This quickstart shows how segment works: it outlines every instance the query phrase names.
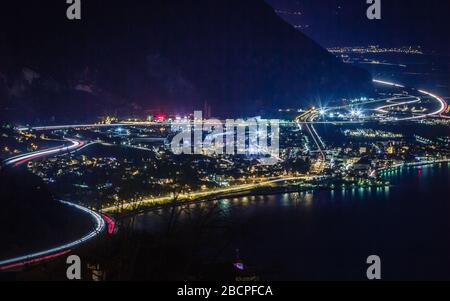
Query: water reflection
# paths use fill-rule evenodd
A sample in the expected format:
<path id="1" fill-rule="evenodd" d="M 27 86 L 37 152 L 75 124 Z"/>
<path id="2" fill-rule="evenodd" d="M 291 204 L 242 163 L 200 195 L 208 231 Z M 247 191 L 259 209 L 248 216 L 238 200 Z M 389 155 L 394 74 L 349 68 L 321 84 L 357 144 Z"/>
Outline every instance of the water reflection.
<path id="1" fill-rule="evenodd" d="M 449 167 L 447 163 L 439 166 L 411 167 L 400 169 L 387 173 L 384 180 L 392 183 L 392 186 L 387 185 L 383 187 L 344 187 L 340 189 L 321 191 L 307 191 L 277 195 L 246 196 L 220 200 L 215 203 L 225 216 L 231 216 L 236 215 L 236 211 L 243 212 L 250 208 L 252 212 L 258 212 L 259 209 L 294 208 L 299 206 L 302 208 L 309 209 L 313 207 L 327 206 L 333 204 L 359 202 L 380 202 L 388 200 L 394 202 L 405 198 L 418 190 L 422 193 L 430 191 L 430 185 L 434 185 L 437 176 L 439 180 L 448 181 L 444 184 L 448 185 Z M 149 219 L 153 220 L 157 219 L 164 214 L 164 210 L 160 210 L 140 215 L 137 218 L 142 221 L 143 228 L 153 223 L 148 223 Z M 194 208 L 202 209 L 208 208 L 213 203 L 202 203 L 194 205 Z"/>
<path id="2" fill-rule="evenodd" d="M 345 266 L 355 265 L 356 272 L 360 271 L 361 265 L 359 259 L 379 249 L 387 258 L 401 259 L 408 267 L 418 263 L 422 272 L 429 267 L 431 271 L 440 267 L 450 278 L 450 241 L 447 236 L 450 225 L 450 202 L 448 202 L 450 168 L 445 165 L 440 168 L 408 168 L 394 172 L 386 176 L 385 181 L 390 182 L 393 186 L 365 188 L 354 187 L 325 191 L 307 191 L 287 194 L 254 196 L 224 199 L 219 201 L 203 204 L 199 214 L 208 213 L 213 204 L 219 209 L 221 221 L 225 221 L 226 228 L 233 228 L 229 250 L 222 251 L 224 263 L 234 259 L 236 249 L 239 248 L 245 258 L 255 266 L 264 280 L 297 279 L 308 279 L 318 271 L 324 272 L 329 271 L 340 280 L 342 270 L 334 265 L 337 257 L 344 260 Z M 164 215 L 168 215 L 167 209 L 137 216 L 136 229 L 154 232 L 164 228 Z M 396 272 L 404 271 L 404 266 L 396 267 L 394 259 L 391 265 Z M 280 267 L 273 272 L 273 262 Z M 202 252 L 209 246 L 201 245 Z M 429 260 L 434 260 L 434 265 L 428 265 Z M 421 246 L 416 250 L 408 246 Z M 186 225 L 191 220 L 187 218 Z"/>

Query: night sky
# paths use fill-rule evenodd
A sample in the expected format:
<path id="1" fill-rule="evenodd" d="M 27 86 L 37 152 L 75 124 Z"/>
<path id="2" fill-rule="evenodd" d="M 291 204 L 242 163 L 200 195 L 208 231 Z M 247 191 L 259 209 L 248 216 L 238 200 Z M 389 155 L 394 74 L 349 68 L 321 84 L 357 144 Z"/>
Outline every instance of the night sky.
<path id="1" fill-rule="evenodd" d="M 450 1 L 446 0 L 382 0 L 382 20 L 368 20 L 366 16 L 367 5 L 365 0 L 265 0 L 273 6 L 282 17 L 325 47 L 342 46 L 361 46 L 372 44 L 389 47 L 417 45 L 423 46 L 427 50 L 446 54 L 450 54 Z"/>

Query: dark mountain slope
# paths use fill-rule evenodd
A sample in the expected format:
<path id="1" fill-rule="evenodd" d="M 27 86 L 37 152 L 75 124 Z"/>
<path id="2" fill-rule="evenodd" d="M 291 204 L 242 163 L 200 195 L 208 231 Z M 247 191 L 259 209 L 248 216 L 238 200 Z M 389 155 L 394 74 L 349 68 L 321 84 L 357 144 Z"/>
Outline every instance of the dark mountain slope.
<path id="1" fill-rule="evenodd" d="M 0 169 L 0 192 L 2 209 L 0 213 L 0 235 L 2 242 L 0 246 L 0 261 L 44 250 L 69 242 L 76 240 L 85 235 L 94 227 L 93 221 L 80 211 L 62 204 L 53 199 L 41 179 L 20 168 L 12 169 Z"/>
<path id="2" fill-rule="evenodd" d="M 56 117 L 55 121 L 88 119 L 103 113 L 127 114 L 156 108 L 173 111 L 190 111 L 203 108 L 205 101 L 210 104 L 214 115 L 237 114 L 255 114 L 281 107 L 309 105 L 313 100 L 360 94 L 371 89 L 370 76 L 366 72 L 341 63 L 324 49 L 280 19 L 263 0 L 156 0 L 106 1 L 96 0 L 82 1 L 82 21 L 69 21 L 65 19 L 66 1 L 48 0 L 45 7 L 36 1 L 9 2 L 0 13 L 0 93 L 3 118 L 35 121 Z"/>

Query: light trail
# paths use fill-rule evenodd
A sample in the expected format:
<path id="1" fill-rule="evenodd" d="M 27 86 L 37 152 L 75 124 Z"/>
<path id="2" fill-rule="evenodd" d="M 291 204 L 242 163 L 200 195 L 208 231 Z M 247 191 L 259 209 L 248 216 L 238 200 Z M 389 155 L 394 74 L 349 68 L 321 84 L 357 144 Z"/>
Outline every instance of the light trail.
<path id="1" fill-rule="evenodd" d="M 59 153 L 71 151 L 79 148 L 84 146 L 85 142 L 75 140 L 71 139 L 65 139 L 73 144 L 69 145 L 71 146 L 65 146 L 44 150 L 30 153 L 13 157 L 4 161 L 5 166 L 6 165 L 10 165 L 15 164 L 13 165 L 18 166 L 34 159 Z"/>
<path id="2" fill-rule="evenodd" d="M 75 204 L 64 201 L 59 201 L 64 204 L 75 208 L 81 211 L 90 216 L 94 220 L 96 224 L 95 229 L 76 241 L 73 241 L 54 248 L 30 254 L 18 257 L 0 261 L 0 270 L 10 269 L 10 268 L 22 266 L 30 263 L 34 263 L 45 260 L 57 257 L 65 254 L 69 252 L 73 248 L 77 246 L 85 243 L 89 241 L 101 233 L 102 233 L 105 228 L 105 220 L 97 213 L 85 207 Z"/>
<path id="3" fill-rule="evenodd" d="M 0 270 L 4 270 L 18 267 L 51 259 L 61 256 L 70 252 L 74 248 L 91 240 L 103 232 L 108 224 L 108 233 L 113 234 L 115 227 L 115 223 L 112 219 L 105 215 L 102 216 L 94 211 L 83 206 L 64 201 L 59 201 L 64 205 L 75 208 L 85 214 L 90 216 L 95 221 L 95 228 L 89 233 L 77 240 L 63 244 L 63 245 L 46 250 L 0 261 Z M 78 141 L 73 139 L 64 139 L 72 143 L 70 146 L 64 146 L 17 156 L 6 160 L 4 163 L 16 167 L 37 158 L 70 151 L 79 150 L 89 145 L 82 141 Z"/>
<path id="4" fill-rule="evenodd" d="M 83 143 L 83 145 L 82 145 L 70 153 L 72 153 L 79 152 L 84 149 L 95 144 L 97 144 L 97 142 L 91 142 L 89 143 Z"/>
<path id="5" fill-rule="evenodd" d="M 399 106 L 415 103 L 417 103 L 421 101 L 421 99 L 420 98 L 416 98 L 415 100 L 403 102 L 398 103 L 394 103 L 389 105 L 382 106 L 375 109 L 375 111 L 377 111 L 381 113 L 388 113 L 388 111 L 386 111 L 386 109 Z"/>
<path id="6" fill-rule="evenodd" d="M 326 161 L 326 157 L 318 141 L 322 144 L 323 148 L 325 145 L 322 140 L 313 126 L 314 120 L 318 117 L 317 112 L 318 111 L 314 109 L 309 112 L 304 113 L 301 117 L 296 118 L 297 126 L 298 126 L 301 131 L 302 129 L 302 124 L 305 124 L 305 126 L 309 132 L 319 151 L 324 161 Z M 306 122 L 302 122 L 299 120 L 303 118 Z M 317 140 L 315 136 L 315 134 L 317 136 Z M 307 121 L 310 120 L 310 122 Z"/>
<path id="7" fill-rule="evenodd" d="M 158 122 L 119 122 L 121 123 L 109 124 L 87 124 L 65 125 L 49 126 L 27 127 L 15 128 L 20 131 L 24 131 L 33 130 L 37 131 L 58 130 L 76 128 L 94 128 L 111 127 L 134 126 L 168 125 L 169 124 Z M 439 113 L 435 112 L 426 115 L 416 116 L 406 119 L 399 119 L 395 121 L 417 119 L 442 114 L 443 114 L 448 106 L 446 102 L 440 97 L 426 91 L 418 90 L 420 93 L 425 94 L 435 99 L 444 106 L 439 111 Z M 404 99 L 409 97 L 395 97 L 393 98 L 379 99 L 360 103 L 328 108 L 330 110 L 334 110 L 357 106 L 361 106 L 378 102 Z M 361 119 L 360 121 L 337 121 L 309 122 L 312 124 L 359 124 L 367 122 Z M 395 83 L 383 80 L 373 79 L 374 83 L 400 88 L 405 88 L 405 86 Z M 187 124 L 191 124 L 191 120 L 184 123 L 177 122 L 178 125 Z M 450 118 L 449 116 L 440 116 L 444 118 Z M 304 123 L 309 123 L 307 122 L 301 122 Z"/>
<path id="8" fill-rule="evenodd" d="M 324 159 L 325 161 L 325 156 L 321 148 L 310 127 L 307 123 L 306 126 L 318 149 L 318 150 L 321 154 L 321 155 Z"/>
<path id="9" fill-rule="evenodd" d="M 430 117 L 438 117 L 448 119 L 450 118 L 449 116 L 444 115 L 448 108 L 448 104 L 443 98 L 424 90 L 417 90 L 418 92 L 434 99 L 439 103 L 439 109 L 427 114 L 422 114 L 404 118 L 396 118 L 392 117 L 381 122 L 390 122 L 409 121 L 422 119 Z M 414 101 L 397 103 L 378 107 L 374 111 L 386 114 L 389 112 L 384 109 L 392 107 L 419 102 L 421 99 L 417 96 L 408 96 L 406 97 L 400 97 L 388 98 L 380 100 L 375 100 L 357 104 L 353 104 L 331 108 L 327 108 L 327 111 L 348 108 L 348 107 L 359 106 L 366 104 L 370 104 L 384 101 L 391 102 L 397 100 L 416 98 Z M 300 124 L 332 124 L 336 125 L 343 124 L 362 124 L 376 121 L 376 119 L 368 120 L 367 118 L 363 120 L 349 120 L 341 121 L 337 120 L 331 121 L 322 121 L 308 120 L 312 112 L 307 112 L 297 118 L 296 122 Z M 374 79 L 372 82 L 399 88 L 405 88 L 405 86 L 398 84 L 386 81 Z"/>
<path id="10" fill-rule="evenodd" d="M 318 122 L 316 121 L 317 115 L 317 110 L 313 108 L 313 109 L 304 113 L 295 120 L 297 122 L 300 129 L 302 124 L 304 124 L 308 130 L 318 149 L 325 161 L 327 160 L 320 144 L 325 148 L 325 144 L 324 143 L 314 126 L 314 124 L 354 124 L 367 123 L 367 120 L 347 121 L 328 121 Z M 403 121 L 419 119 L 439 115 L 442 117 L 442 114 L 446 112 L 448 105 L 442 98 L 424 90 L 417 90 L 421 93 L 433 98 L 439 102 L 440 106 L 439 110 L 428 114 L 399 119 L 397 118 L 393 119 L 393 121 Z M 378 107 L 374 110 L 381 113 L 388 113 L 387 109 L 393 107 L 415 103 L 422 101 L 419 97 L 414 97 L 415 99 L 411 101 L 400 102 Z M 391 82 L 374 79 L 372 82 L 399 88 L 405 88 L 405 86 Z M 407 97 L 397 97 L 381 100 L 373 100 L 366 103 L 375 103 L 383 101 L 390 102 L 395 100 L 412 98 L 412 96 Z M 343 106 L 334 108 L 335 109 L 342 109 L 347 107 L 356 106 L 352 104 L 352 105 Z M 332 108 L 327 108 L 327 111 L 334 109 Z"/>
<path id="11" fill-rule="evenodd" d="M 106 128 L 111 127 L 111 128 L 115 127 L 138 126 L 160 126 L 181 125 L 192 125 L 192 121 L 181 122 L 177 121 L 178 122 L 172 121 L 171 123 L 163 122 L 124 122 L 112 124 L 87 124 L 65 125 L 46 126 L 26 127 L 18 127 L 14 129 L 21 131 L 28 131 L 32 130 L 37 131 L 43 131 L 62 130 L 66 129 L 89 128 Z M 217 123 L 209 123 L 207 121 L 202 124 L 206 125 L 210 125 L 214 126 Z M 244 126 L 248 124 L 245 122 L 243 123 L 236 123 L 236 126 Z M 226 120 L 219 120 L 224 124 L 226 123 Z"/>
<path id="12" fill-rule="evenodd" d="M 110 235 L 114 234 L 115 228 L 116 230 L 116 225 L 114 220 L 107 215 L 105 214 L 101 214 L 103 218 L 106 222 L 108 227 L 108 234 Z"/>
<path id="13" fill-rule="evenodd" d="M 17 130 L 22 131 L 26 131 L 33 130 L 37 131 L 58 130 L 76 128 L 91 128 L 112 127 L 118 127 L 126 125 L 124 124 L 80 124 L 78 125 L 68 125 L 48 126 L 28 127 L 23 127 L 17 128 Z M 127 124 L 130 125 L 132 124 Z"/>
<path id="14" fill-rule="evenodd" d="M 0 266 L 0 270 L 6 270 L 19 267 L 30 264 L 39 262 L 41 261 L 53 259 L 63 255 L 67 254 L 71 252 L 71 250 L 67 250 L 57 253 L 53 254 L 34 259 L 27 259 L 29 260 L 24 259 L 24 260 L 20 262 L 7 264 L 3 266 Z"/>
<path id="15" fill-rule="evenodd" d="M 418 90 L 418 92 L 419 92 L 433 98 L 439 102 L 440 106 L 439 110 L 436 111 L 428 114 L 410 117 L 407 118 L 397 119 L 394 121 L 405 121 L 412 120 L 421 119 L 432 116 L 441 115 L 445 112 L 448 107 L 448 105 L 444 99 L 434 94 L 424 90 Z M 404 86 L 390 82 L 379 80 L 374 79 L 373 82 L 386 85 L 397 87 L 404 88 Z"/>
<path id="16" fill-rule="evenodd" d="M 381 99 L 371 100 L 359 103 L 332 107 L 327 108 L 327 111 L 355 107 L 360 107 L 365 105 L 377 103 L 382 102 L 389 102 L 395 100 L 407 99 L 411 98 L 410 96 L 406 97 L 407 96 L 403 97 L 394 97 Z"/>
<path id="17" fill-rule="evenodd" d="M 422 90 L 418 90 L 419 92 L 429 96 L 437 100 L 440 104 L 440 108 L 438 111 L 425 115 L 426 116 L 440 115 L 446 112 L 448 105 L 446 101 L 442 98 L 429 92 Z"/>
<path id="18" fill-rule="evenodd" d="M 319 135 L 315 128 L 313 124 L 311 124 L 311 128 L 316 135 L 318 139 L 318 140 L 321 144 L 324 149 L 326 147 L 325 144 L 322 139 Z"/>
<path id="19" fill-rule="evenodd" d="M 386 81 L 379 80 L 375 79 L 373 79 L 373 82 L 376 83 L 386 85 L 392 86 L 394 87 L 405 88 L 405 86 L 398 84 Z"/>
<path id="20" fill-rule="evenodd" d="M 409 121 L 427 118 L 428 117 L 442 117 L 442 115 L 446 110 L 448 106 L 444 99 L 431 93 L 427 91 L 422 90 L 418 90 L 418 93 L 419 92 L 433 98 L 439 102 L 440 108 L 437 110 L 433 112 L 426 114 L 419 115 L 405 118 L 397 119 L 394 120 L 396 121 Z"/>

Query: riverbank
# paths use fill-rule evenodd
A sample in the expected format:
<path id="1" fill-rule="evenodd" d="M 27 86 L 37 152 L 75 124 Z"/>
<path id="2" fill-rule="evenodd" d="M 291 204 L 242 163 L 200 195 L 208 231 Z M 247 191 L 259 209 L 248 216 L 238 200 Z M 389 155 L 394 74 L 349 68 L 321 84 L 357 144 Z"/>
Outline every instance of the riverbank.
<path id="1" fill-rule="evenodd" d="M 386 177 L 391 186 L 381 189 L 352 189 L 316 190 L 312 193 L 297 193 L 227 199 L 177 211 L 179 215 L 174 233 L 182 231 L 179 236 L 184 242 L 174 241 L 173 249 L 190 250 L 188 246 L 204 233 L 210 233 L 207 239 L 197 246 L 201 256 L 195 266 L 201 268 L 192 272 L 203 276 L 208 269 L 210 262 L 204 259 L 206 254 L 219 255 L 214 263 L 231 263 L 238 248 L 247 265 L 253 267 L 261 280 L 298 280 L 302 281 L 341 280 L 363 280 L 366 276 L 366 260 L 369 255 L 375 254 L 381 257 L 383 262 L 383 280 L 439 280 L 450 279 L 450 244 L 447 238 L 450 225 L 448 196 L 450 169 L 448 164 L 436 164 L 421 168 L 408 168 Z M 137 215 L 132 221 L 135 233 L 145 233 L 152 237 L 165 237 L 171 209 Z M 198 221 L 204 219 L 214 221 L 203 231 L 197 230 Z M 222 250 L 208 240 L 217 236 L 227 246 Z M 154 260 L 144 255 L 142 260 Z M 169 256 L 169 261 L 176 258 Z M 224 227 L 217 228 L 218 223 Z"/>
<path id="2" fill-rule="evenodd" d="M 137 207 L 133 209 L 126 209 L 121 212 L 129 212 L 124 216 L 131 216 L 147 212 L 157 211 L 163 209 L 194 204 L 217 201 L 223 199 L 235 198 L 253 196 L 263 196 L 314 191 L 329 191 L 336 190 L 338 186 L 342 189 L 369 188 L 385 187 L 386 183 L 382 182 L 378 182 L 378 184 L 371 184 L 357 185 L 356 182 L 350 184 L 347 182 L 341 185 L 336 185 L 333 181 L 319 184 L 293 184 L 285 186 L 276 186 L 258 187 L 250 190 L 240 191 L 217 195 L 211 195 L 204 197 L 192 199 L 186 199 L 178 201 L 170 200 L 167 198 L 163 204 L 159 204 L 146 206 Z M 117 214 L 117 212 L 107 212 L 110 214 Z"/>
<path id="3" fill-rule="evenodd" d="M 191 199 L 176 201 L 172 201 L 168 198 L 165 199 L 166 204 L 161 204 L 145 206 L 131 210 L 124 216 L 131 216 L 148 212 L 157 211 L 163 209 L 194 204 L 217 201 L 223 199 L 256 196 L 262 196 L 297 193 L 312 191 L 331 191 L 361 188 L 371 188 L 388 187 L 392 184 L 388 182 L 379 182 L 380 183 L 373 185 L 359 185 L 355 182 L 352 184 L 343 184 L 338 186 L 334 184 L 329 184 L 328 186 L 310 185 L 300 187 L 296 186 L 289 186 L 285 187 L 281 186 L 273 187 L 260 187 L 253 189 L 244 191 L 234 192 L 226 194 L 208 196 L 203 198 Z M 442 160 L 438 160 L 412 163 L 405 163 L 378 170 L 379 177 L 385 178 L 391 171 L 400 169 L 401 168 L 425 166 L 429 165 L 446 164 L 450 163 L 450 159 L 446 159 Z"/>

